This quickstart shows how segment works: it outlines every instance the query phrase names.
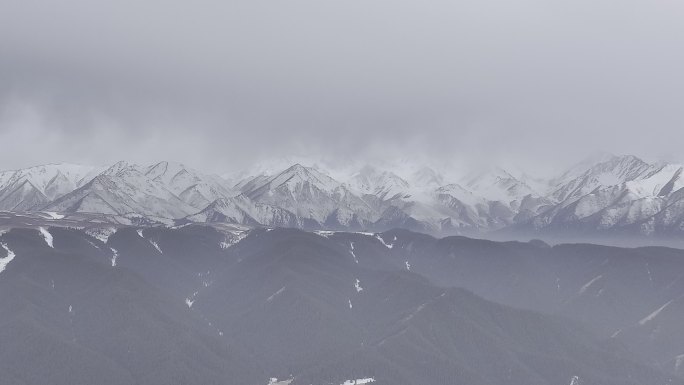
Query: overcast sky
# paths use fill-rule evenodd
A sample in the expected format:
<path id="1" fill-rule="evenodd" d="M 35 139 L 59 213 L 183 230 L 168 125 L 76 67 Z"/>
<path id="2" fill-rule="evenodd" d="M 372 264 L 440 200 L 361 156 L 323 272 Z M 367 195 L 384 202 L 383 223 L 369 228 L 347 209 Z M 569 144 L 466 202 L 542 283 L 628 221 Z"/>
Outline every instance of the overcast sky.
<path id="1" fill-rule="evenodd" d="M 106 163 L 124 159 L 144 163 L 167 158 L 218 172 L 246 165 L 266 157 L 297 155 L 340 160 L 397 157 L 433 158 L 467 164 L 492 163 L 517 165 L 542 171 L 567 165 L 597 151 L 635 154 L 648 159 L 684 160 L 684 3 L 680 0 L 412 0 L 290 0 L 286 1 L 74 0 L 0 0 L 0 168 L 7 169 L 49 162 Z"/>

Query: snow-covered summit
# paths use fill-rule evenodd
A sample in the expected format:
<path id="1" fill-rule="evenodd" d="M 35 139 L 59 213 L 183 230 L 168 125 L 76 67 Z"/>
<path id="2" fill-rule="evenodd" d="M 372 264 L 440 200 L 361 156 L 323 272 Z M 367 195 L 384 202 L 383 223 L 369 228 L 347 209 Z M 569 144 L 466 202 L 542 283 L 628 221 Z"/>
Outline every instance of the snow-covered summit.
<path id="1" fill-rule="evenodd" d="M 491 201 L 500 201 L 508 204 L 514 201 L 521 201 L 525 196 L 532 195 L 540 195 L 523 181 L 518 179 L 502 168 L 496 167 L 492 167 L 476 173 L 470 173 L 462 182 L 465 187 L 477 195 Z"/>
<path id="2" fill-rule="evenodd" d="M 351 190 L 360 195 L 371 194 L 376 196 L 383 200 L 390 200 L 396 198 L 405 198 L 409 196 L 410 187 L 409 183 L 391 171 L 382 171 L 370 165 L 366 165 L 349 179 L 348 184 Z"/>
<path id="3" fill-rule="evenodd" d="M 342 186 L 339 182 L 317 170 L 318 169 L 303 166 L 300 164 L 295 164 L 287 169 L 269 179 L 264 185 L 275 189 L 285 187 L 291 192 L 297 192 L 304 185 L 327 192 L 332 192 Z"/>
<path id="4" fill-rule="evenodd" d="M 589 193 L 598 187 L 618 185 L 639 178 L 649 171 L 653 166 L 636 157 L 631 155 L 619 156 L 603 157 L 601 162 L 589 166 L 583 171 L 581 171 L 581 166 L 576 166 L 551 182 L 555 185 L 555 190 L 551 193 L 551 197 L 560 202 L 570 198 L 578 198 Z"/>

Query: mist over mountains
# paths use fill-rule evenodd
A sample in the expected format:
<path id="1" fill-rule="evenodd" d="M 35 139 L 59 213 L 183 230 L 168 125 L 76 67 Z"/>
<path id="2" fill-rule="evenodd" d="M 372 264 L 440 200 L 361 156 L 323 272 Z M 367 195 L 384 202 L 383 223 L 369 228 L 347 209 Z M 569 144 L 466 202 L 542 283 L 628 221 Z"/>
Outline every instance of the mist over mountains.
<path id="1" fill-rule="evenodd" d="M 313 162 L 256 164 L 250 169 L 220 176 L 209 174 L 172 162 L 138 165 L 122 161 L 106 167 L 53 164 L 0 173 L 0 210 L 11 212 L 53 212 L 63 215 L 96 215 L 111 223 L 176 225 L 192 222 L 221 222 L 253 226 L 274 226 L 310 229 L 383 231 L 393 228 L 402 228 L 440 235 L 456 234 L 505 238 L 539 237 L 550 240 L 613 240 L 638 239 L 642 242 L 675 242 L 684 230 L 684 185 L 681 164 L 660 163 L 650 164 L 634 156 L 607 156 L 582 162 L 558 175 L 544 179 L 532 177 L 523 172 L 491 167 L 481 170 L 467 170 L 459 175 L 451 171 L 407 163 L 395 167 L 366 165 L 359 168 L 329 168 Z"/>
<path id="2" fill-rule="evenodd" d="M 684 385 L 684 113 L 684 1 L 402 0 L 278 1 L 0 0 L 0 385 Z"/>

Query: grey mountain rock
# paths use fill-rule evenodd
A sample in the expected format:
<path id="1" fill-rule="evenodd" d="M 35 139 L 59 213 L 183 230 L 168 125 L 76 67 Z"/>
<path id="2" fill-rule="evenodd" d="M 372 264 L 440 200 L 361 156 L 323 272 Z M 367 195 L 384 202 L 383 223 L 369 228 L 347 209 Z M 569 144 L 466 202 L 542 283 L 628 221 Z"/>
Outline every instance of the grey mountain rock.
<path id="1" fill-rule="evenodd" d="M 106 169 L 69 165 L 48 165 L 0 173 L 0 209 L 20 213 L 46 211 L 60 213 L 116 216 L 141 223 L 227 222 L 237 224 L 296 227 L 307 229 L 385 230 L 400 227 L 441 235 L 455 234 L 500 237 L 597 240 L 606 239 L 660 240 L 664 243 L 678 241 L 684 231 L 684 166 L 675 164 L 650 164 L 634 156 L 604 156 L 598 159 L 581 163 L 555 177 L 544 180 L 494 167 L 469 173 L 465 178 L 449 178 L 429 167 L 416 167 L 401 171 L 369 165 L 347 174 L 299 164 L 253 168 L 252 172 L 234 173 L 230 180 L 198 171 L 181 164 L 163 161 L 150 165 L 136 165 L 120 161 Z"/>

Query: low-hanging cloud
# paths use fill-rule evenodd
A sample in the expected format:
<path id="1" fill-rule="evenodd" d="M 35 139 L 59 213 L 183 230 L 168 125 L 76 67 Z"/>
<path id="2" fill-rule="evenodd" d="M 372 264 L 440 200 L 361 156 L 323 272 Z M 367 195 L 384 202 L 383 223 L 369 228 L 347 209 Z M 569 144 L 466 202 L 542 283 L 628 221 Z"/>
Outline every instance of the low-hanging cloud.
<path id="1" fill-rule="evenodd" d="M 44 1 L 0 2 L 0 163 L 4 169 L 46 162 L 63 161 L 101 164 L 123 158 L 144 162 L 171 158 L 218 172 L 246 165 L 261 158 L 296 154 L 345 160 L 405 156 L 427 156 L 464 163 L 509 162 L 542 169 L 564 165 L 598 150 L 635 154 L 651 158 L 678 158 L 684 137 L 684 114 L 680 113 L 684 92 L 684 3 L 677 1 L 600 0 L 564 2 L 533 0 L 410 1 L 406 0 L 344 1 L 136 1 L 96 2 L 84 0 Z"/>

